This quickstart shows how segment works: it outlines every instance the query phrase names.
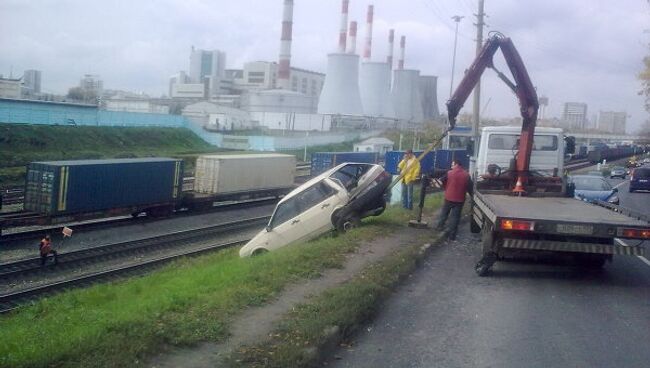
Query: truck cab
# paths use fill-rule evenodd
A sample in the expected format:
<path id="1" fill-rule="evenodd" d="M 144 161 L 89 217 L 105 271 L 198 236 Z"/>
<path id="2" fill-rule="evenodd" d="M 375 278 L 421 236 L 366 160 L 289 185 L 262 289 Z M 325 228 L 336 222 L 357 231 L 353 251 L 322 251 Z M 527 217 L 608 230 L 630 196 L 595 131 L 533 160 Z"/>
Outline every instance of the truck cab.
<path id="1" fill-rule="evenodd" d="M 519 146 L 519 138 L 521 134 L 521 127 L 507 126 L 482 127 L 479 150 L 476 165 L 476 177 L 487 174 L 489 165 L 496 165 L 502 173 L 511 168 L 511 162 L 514 158 Z M 530 170 L 545 176 L 552 176 L 554 172 L 561 175 L 564 170 L 564 154 L 563 131 L 559 128 L 547 128 L 541 127 L 535 129 L 532 152 L 530 162 Z"/>

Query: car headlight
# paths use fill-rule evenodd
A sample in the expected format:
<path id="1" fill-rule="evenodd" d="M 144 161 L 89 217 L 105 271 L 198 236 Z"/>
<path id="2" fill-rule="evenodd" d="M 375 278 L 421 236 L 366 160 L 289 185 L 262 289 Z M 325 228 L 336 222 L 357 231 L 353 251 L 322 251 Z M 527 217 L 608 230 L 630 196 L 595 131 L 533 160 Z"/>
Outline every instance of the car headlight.
<path id="1" fill-rule="evenodd" d="M 618 196 L 614 195 L 615 196 L 610 197 L 608 200 L 609 203 L 616 204 L 618 205 L 620 201 Z"/>

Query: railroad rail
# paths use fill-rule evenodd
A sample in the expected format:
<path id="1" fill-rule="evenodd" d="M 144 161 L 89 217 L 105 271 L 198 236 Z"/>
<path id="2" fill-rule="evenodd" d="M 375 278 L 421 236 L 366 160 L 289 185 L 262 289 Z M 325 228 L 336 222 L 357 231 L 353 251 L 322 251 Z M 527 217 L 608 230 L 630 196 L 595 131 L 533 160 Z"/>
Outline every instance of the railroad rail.
<path id="1" fill-rule="evenodd" d="M 234 230 L 239 230 L 266 223 L 271 216 L 261 216 L 197 229 L 185 230 L 145 239 L 117 243 L 66 253 L 60 253 L 59 258 L 59 265 L 45 268 L 40 267 L 40 258 L 34 258 L 16 262 L 0 264 L 0 278 L 4 280 L 16 280 L 28 275 L 32 275 L 46 271 L 67 270 L 71 268 L 107 260 L 155 250 L 164 250 L 208 240 L 216 234 Z M 245 243 L 250 239 L 226 243 L 209 245 L 198 249 L 194 248 L 172 255 L 160 257 L 133 265 L 120 267 L 28 289 L 0 296 L 0 314 L 15 309 L 20 305 L 45 295 L 50 295 L 61 290 L 72 287 L 87 286 L 106 279 L 127 275 L 134 271 L 141 272 L 145 269 L 162 264 L 181 257 L 196 255 Z"/>
<path id="2" fill-rule="evenodd" d="M 133 224 L 135 219 L 139 223 L 146 223 L 159 220 L 162 218 L 145 216 L 136 218 L 129 216 L 122 216 L 111 218 L 102 218 L 86 222 L 75 224 L 57 224 L 49 226 L 38 227 L 38 229 L 24 231 L 12 233 L 3 233 L 1 240 L 3 244 L 11 243 L 17 241 L 33 239 L 47 233 L 52 233 L 59 232 L 63 226 L 70 226 L 76 231 L 87 231 Z M 212 210 L 241 209 L 277 203 L 277 198 L 261 198 L 231 203 L 219 204 L 208 209 L 200 211 L 186 212 L 178 212 L 174 216 L 188 216 L 208 212 Z M 0 217 L 6 218 L 13 216 L 24 216 L 24 212 L 10 212 L 0 214 Z"/>

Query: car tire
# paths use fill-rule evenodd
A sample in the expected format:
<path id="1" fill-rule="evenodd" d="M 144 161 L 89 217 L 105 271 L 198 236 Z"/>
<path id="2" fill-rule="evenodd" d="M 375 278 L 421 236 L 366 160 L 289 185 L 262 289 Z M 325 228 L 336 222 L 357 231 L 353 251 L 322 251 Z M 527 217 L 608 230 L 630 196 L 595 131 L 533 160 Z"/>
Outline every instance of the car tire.
<path id="1" fill-rule="evenodd" d="M 631 188 L 629 188 L 629 193 L 633 193 L 635 191 Z"/>

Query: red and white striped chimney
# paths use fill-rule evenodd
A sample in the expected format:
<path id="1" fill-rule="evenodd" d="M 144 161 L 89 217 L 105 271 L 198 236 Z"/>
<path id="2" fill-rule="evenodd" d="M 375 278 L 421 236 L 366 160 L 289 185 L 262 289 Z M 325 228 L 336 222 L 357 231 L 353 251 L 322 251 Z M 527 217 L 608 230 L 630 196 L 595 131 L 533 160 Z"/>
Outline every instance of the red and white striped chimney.
<path id="1" fill-rule="evenodd" d="M 291 53 L 292 31 L 293 5 L 293 0 L 284 0 L 283 11 L 282 25 L 281 44 L 279 58 L 279 62 L 277 80 L 277 88 L 290 90 L 290 65 Z"/>
<path id="2" fill-rule="evenodd" d="M 355 54 L 356 52 L 356 48 L 357 28 L 357 23 L 356 21 L 352 21 L 350 22 L 349 31 L 349 44 L 348 53 L 351 54 Z"/>
<path id="3" fill-rule="evenodd" d="M 363 56 L 364 60 L 369 61 L 371 57 L 372 37 L 372 29 L 374 10 L 374 6 L 369 4 L 367 12 L 367 24 L 365 44 L 364 50 L 364 54 Z"/>
<path id="4" fill-rule="evenodd" d="M 393 61 L 394 41 L 394 29 L 390 29 L 389 32 L 388 43 L 389 47 L 388 50 L 387 63 L 388 63 L 391 70 L 392 70 L 393 66 Z"/>
<path id="5" fill-rule="evenodd" d="M 404 69 L 405 49 L 406 38 L 405 36 L 401 36 L 400 43 L 400 54 L 398 62 L 398 68 L 399 70 L 403 70 Z"/>
<path id="6" fill-rule="evenodd" d="M 339 39 L 338 49 L 339 53 L 345 53 L 346 49 L 346 42 L 348 22 L 348 14 L 349 0 L 342 0 L 342 8 L 341 19 Z"/>

